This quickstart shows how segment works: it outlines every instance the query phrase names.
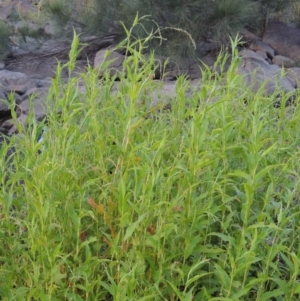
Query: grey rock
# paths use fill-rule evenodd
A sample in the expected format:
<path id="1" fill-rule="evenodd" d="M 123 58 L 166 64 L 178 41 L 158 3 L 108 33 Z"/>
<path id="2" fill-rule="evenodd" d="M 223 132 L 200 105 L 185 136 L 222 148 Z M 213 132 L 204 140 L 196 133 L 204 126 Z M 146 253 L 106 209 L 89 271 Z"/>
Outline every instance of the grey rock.
<path id="1" fill-rule="evenodd" d="M 243 41 L 246 41 L 248 44 L 254 41 L 260 41 L 261 39 L 256 35 L 244 28 L 240 29 L 239 33 L 242 35 Z"/>
<path id="2" fill-rule="evenodd" d="M 297 62 L 300 62 L 300 29 L 287 25 L 281 22 L 271 22 L 268 26 L 263 36 L 263 42 L 267 43 L 273 48 L 274 48 L 277 54 L 285 56 Z"/>
<path id="3" fill-rule="evenodd" d="M 295 90 L 291 82 L 285 77 L 281 77 L 281 68 L 276 65 L 271 65 L 258 54 L 251 50 L 245 50 L 241 52 L 242 60 L 240 65 L 238 69 L 238 74 L 242 75 L 247 85 L 250 86 L 253 91 L 256 92 L 264 85 L 264 93 L 267 95 L 273 94 L 277 88 L 285 92 L 291 92 Z"/>
<path id="4" fill-rule="evenodd" d="M 163 82 L 161 81 L 156 83 L 156 88 L 151 91 L 141 98 L 145 97 L 145 101 L 149 104 L 149 109 L 150 109 L 159 105 L 159 104 L 166 105 L 171 102 L 171 101 L 175 96 L 176 98 L 176 83 L 174 82 Z"/>
<path id="5" fill-rule="evenodd" d="M 11 15 L 12 7 L 11 5 L 5 6 L 3 7 L 1 4 L 0 9 L 0 20 L 4 21 L 8 20 L 9 16 Z"/>
<path id="6" fill-rule="evenodd" d="M 300 68 L 298 67 L 294 67 L 286 70 L 286 77 L 288 78 L 295 88 L 300 88 Z"/>
<path id="7" fill-rule="evenodd" d="M 52 83 L 50 79 L 36 79 L 35 82 L 37 88 L 41 88 L 50 87 Z"/>
<path id="8" fill-rule="evenodd" d="M 54 36 L 58 33 L 58 29 L 56 23 L 52 20 L 47 22 L 44 28 L 44 32 L 45 34 L 50 36 Z"/>
<path id="9" fill-rule="evenodd" d="M 21 94 L 25 93 L 28 89 L 35 87 L 35 85 L 24 73 L 18 72 L 14 72 L 7 70 L 1 70 L 0 73 L 0 87 L 6 92 L 12 92 L 10 91 L 16 92 Z"/>
<path id="10" fill-rule="evenodd" d="M 24 100 L 30 98 L 32 96 L 34 96 L 34 98 L 44 96 L 46 96 L 49 90 L 49 87 L 35 87 L 26 91 L 26 92 L 22 97 Z"/>
<path id="11" fill-rule="evenodd" d="M 8 93 L 6 93 L 6 98 L 11 102 L 16 104 L 17 105 L 18 105 L 23 101 L 22 96 L 21 97 L 18 93 L 12 92 Z"/>
<path id="12" fill-rule="evenodd" d="M 254 51 L 256 52 L 260 52 L 262 51 L 266 53 L 269 57 L 273 58 L 275 55 L 275 50 L 268 44 L 262 41 L 256 40 L 250 44 L 249 49 Z"/>
<path id="13" fill-rule="evenodd" d="M 273 57 L 272 62 L 272 63 L 281 67 L 288 68 L 294 67 L 296 62 L 291 59 L 287 57 L 281 55 L 277 55 Z"/>
<path id="14" fill-rule="evenodd" d="M 41 99 L 36 98 L 32 101 L 26 100 L 21 103 L 18 107 L 19 115 L 16 121 L 18 123 L 22 125 L 24 125 L 28 117 L 28 113 L 32 109 L 35 119 L 39 121 L 43 120 L 46 117 L 47 113 L 46 106 Z M 18 132 L 17 127 L 14 120 L 13 119 L 9 119 L 3 123 L 1 129 L 0 127 L 0 132 L 4 133 L 10 136 L 17 133 Z"/>
<path id="15" fill-rule="evenodd" d="M 268 60 L 269 57 L 268 56 L 266 51 L 262 50 L 256 50 L 255 52 L 260 55 L 263 59 Z"/>
<path id="16" fill-rule="evenodd" d="M 9 136 L 10 136 L 17 133 L 18 132 L 17 127 L 15 124 L 15 121 L 12 119 L 8 119 L 10 120 L 6 120 L 2 125 L 0 129 L 0 132 L 5 134 Z M 22 115 L 17 118 L 17 122 L 20 124 L 25 124 L 26 120 L 28 116 L 26 115 Z"/>
<path id="17" fill-rule="evenodd" d="M 111 76 L 117 75 L 118 74 L 122 71 L 123 67 L 122 65 L 125 58 L 125 56 L 115 51 L 111 51 L 111 52 L 112 53 L 108 54 L 107 50 L 101 50 L 97 52 L 94 62 L 94 68 L 100 73 L 99 75 L 101 76 L 108 70 Z M 103 64 L 107 63 L 110 62 L 106 67 L 107 68 L 103 69 Z"/>
<path id="18" fill-rule="evenodd" d="M 10 66 L 8 70 L 15 72 L 21 72 L 33 79 L 40 79 L 51 78 L 55 77 L 55 74 L 57 66 L 57 60 L 55 57 L 51 57 L 42 59 L 37 58 L 30 54 L 23 54 L 20 59 Z M 68 75 L 67 70 L 63 69 L 61 76 L 66 78 Z"/>
<path id="19" fill-rule="evenodd" d="M 9 109 L 7 104 L 5 103 L 7 100 L 6 96 L 3 90 L 0 87 L 0 117 L 6 116 L 9 115 Z"/>

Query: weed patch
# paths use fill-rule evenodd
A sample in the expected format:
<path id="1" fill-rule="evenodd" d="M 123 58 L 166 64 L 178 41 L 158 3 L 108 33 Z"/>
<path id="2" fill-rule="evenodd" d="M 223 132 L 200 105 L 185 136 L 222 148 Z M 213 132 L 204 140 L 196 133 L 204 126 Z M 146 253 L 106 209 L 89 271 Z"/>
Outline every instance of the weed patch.
<path id="1" fill-rule="evenodd" d="M 61 86 L 60 75 L 62 67 L 72 71 L 77 53 L 78 38 L 75 34 L 70 62 L 64 66 L 59 66 L 48 97 L 49 105 L 52 109 L 48 117 L 47 131 L 38 143 L 38 138 L 45 124 L 30 120 L 31 127 L 20 127 L 19 133 L 1 148 L 0 171 L 2 175 L 0 198 L 0 296 L 5 300 L 220 300 L 299 300 L 300 289 L 299 276 L 299 142 L 300 114 L 297 99 L 289 114 L 285 106 L 275 107 L 271 97 L 265 97 L 262 90 L 253 95 L 235 72 L 234 58 L 226 80 L 220 76 L 204 71 L 201 91 L 195 91 L 187 100 L 184 93 L 188 85 L 183 77 L 177 81 L 177 94 L 172 101 L 170 110 L 161 110 L 163 105 L 151 109 L 143 100 L 144 93 L 155 88 L 149 77 L 153 72 L 154 57 L 140 63 L 143 56 L 143 41 L 137 41 L 131 47 L 117 93 L 111 93 L 113 81 L 108 75 L 99 80 L 96 72 L 90 68 L 79 78 L 71 79 L 66 86 Z M 9 171 L 4 155 L 12 144 L 16 149 L 13 159 L 14 170 Z M 78 89 L 79 81 L 85 81 L 86 92 L 83 96 Z M 155 112 L 156 118 L 146 118 Z M 9 180 L 3 180 L 9 172 Z M 289 98 L 283 95 L 283 102 Z"/>

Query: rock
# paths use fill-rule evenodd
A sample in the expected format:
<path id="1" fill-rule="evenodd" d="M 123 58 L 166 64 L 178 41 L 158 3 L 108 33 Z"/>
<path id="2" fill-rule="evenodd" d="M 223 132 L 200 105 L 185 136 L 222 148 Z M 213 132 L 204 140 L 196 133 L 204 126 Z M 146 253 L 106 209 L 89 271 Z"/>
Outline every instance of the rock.
<path id="1" fill-rule="evenodd" d="M 167 57 L 156 55 L 155 58 L 155 63 L 158 63 L 158 67 L 155 71 L 155 79 L 162 79 L 166 81 L 171 80 L 176 80 L 180 75 L 185 75 L 187 79 L 191 80 L 198 79 L 202 78 L 202 74 L 201 69 L 203 68 L 204 64 L 210 66 L 208 67 L 214 68 L 214 64 L 216 60 L 215 56 L 209 55 L 203 56 L 201 60 L 191 59 L 185 58 L 177 59 L 177 61 L 168 60 Z"/>
<path id="2" fill-rule="evenodd" d="M 263 42 L 268 44 L 274 48 L 277 54 L 285 56 L 297 62 L 300 62 L 300 29 L 293 27 L 287 25 L 281 22 L 271 22 L 268 26 L 263 36 Z"/>
<path id="3" fill-rule="evenodd" d="M 9 6 L 5 6 L 5 7 L 0 6 L 0 20 L 5 21 L 8 19 L 11 14 L 12 7 L 10 4 Z"/>
<path id="4" fill-rule="evenodd" d="M 269 68 L 270 64 L 259 54 L 253 51 L 248 49 L 244 49 L 239 53 L 242 59 L 241 63 L 247 70 L 247 71 L 251 72 L 258 67 L 260 67 Z"/>
<path id="5" fill-rule="evenodd" d="M 52 83 L 51 81 L 51 77 L 50 79 L 36 79 L 35 82 L 37 88 L 39 88 L 50 87 Z"/>
<path id="6" fill-rule="evenodd" d="M 268 60 L 269 57 L 268 56 L 266 51 L 262 50 L 259 50 L 255 51 L 255 52 L 260 55 L 263 59 Z"/>
<path id="7" fill-rule="evenodd" d="M 58 33 L 58 29 L 56 23 L 52 20 L 47 22 L 44 28 L 44 32 L 45 34 L 53 37 Z"/>
<path id="8" fill-rule="evenodd" d="M 0 87 L 6 92 L 12 92 L 10 91 L 16 92 L 20 94 L 24 94 L 27 90 L 32 88 L 36 86 L 35 85 L 24 73 L 18 72 L 14 72 L 7 70 L 1 70 L 0 73 Z"/>
<path id="9" fill-rule="evenodd" d="M 176 96 L 176 83 L 174 82 L 164 82 L 160 81 L 156 83 L 158 84 L 154 90 L 149 91 L 149 93 L 145 94 L 145 101 L 150 104 L 149 105 L 149 109 L 150 109 L 160 104 L 166 105 L 170 103 L 172 99 Z"/>
<path id="10" fill-rule="evenodd" d="M 273 57 L 272 62 L 272 63 L 281 67 L 287 68 L 294 67 L 296 62 L 291 59 L 287 57 L 281 55 L 277 55 Z"/>
<path id="11" fill-rule="evenodd" d="M 33 112 L 37 120 L 42 120 L 46 115 L 46 103 L 45 99 L 37 97 L 32 100 L 27 99 L 20 104 L 19 107 L 20 112 L 19 116 L 26 115 L 28 115 L 29 112 L 32 107 L 33 111 Z"/>
<path id="12" fill-rule="evenodd" d="M 17 126 L 15 125 L 15 121 L 12 119 L 8 119 L 10 120 L 6 120 L 2 125 L 0 129 L 0 132 L 5 134 L 6 135 L 10 136 L 17 133 Z M 28 116 L 26 115 L 22 115 L 16 119 L 19 124 L 25 124 L 26 120 Z"/>
<path id="13" fill-rule="evenodd" d="M 295 88 L 300 88 L 300 68 L 298 67 L 294 67 L 286 70 L 286 77 L 288 78 Z"/>
<path id="14" fill-rule="evenodd" d="M 261 54 L 261 52 L 263 52 L 267 54 L 270 58 L 273 58 L 275 55 L 275 50 L 269 45 L 263 42 L 264 41 L 255 40 L 250 44 L 249 49 Z"/>
<path id="15" fill-rule="evenodd" d="M 199 79 L 203 77 L 202 76 L 201 67 L 199 63 L 196 62 L 194 63 L 189 66 L 188 77 L 191 80 Z"/>
<path id="16" fill-rule="evenodd" d="M 180 76 L 184 74 L 188 74 L 189 70 L 189 66 L 188 65 L 181 62 L 178 63 L 170 60 L 171 61 L 164 61 L 162 66 L 165 66 L 164 71 L 163 69 L 160 78 L 164 79 L 166 81 L 171 81 L 175 80 Z"/>
<path id="17" fill-rule="evenodd" d="M 0 117 L 6 116 L 9 115 L 9 109 L 6 103 L 4 102 L 7 101 L 6 95 L 5 95 L 3 90 L 0 87 Z"/>
<path id="18" fill-rule="evenodd" d="M 49 87 L 44 87 L 38 88 L 34 87 L 26 91 L 26 92 L 22 97 L 23 101 L 24 100 L 34 97 L 32 98 L 37 98 L 37 96 L 40 100 L 41 98 L 45 99 L 49 90 Z"/>
<path id="19" fill-rule="evenodd" d="M 44 119 L 46 117 L 47 113 L 45 104 L 46 103 L 41 100 L 42 99 L 36 98 L 30 102 L 28 99 L 22 102 L 18 107 L 18 115 L 17 122 L 22 125 L 24 125 L 28 117 L 28 114 L 31 108 L 33 109 L 33 113 L 36 119 L 36 120 L 40 121 Z M 9 119 L 3 123 L 1 129 L 0 127 L 0 132 L 10 136 L 17 133 L 18 132 L 17 127 L 14 120 L 13 119 Z"/>
<path id="20" fill-rule="evenodd" d="M 13 92 L 11 92 L 6 96 L 9 101 L 11 96 L 11 101 L 15 103 L 17 105 L 19 105 L 22 101 L 23 103 L 23 100 L 21 96 L 17 93 Z"/>
<path id="21" fill-rule="evenodd" d="M 51 57 L 43 59 L 36 58 L 31 56 L 32 55 L 23 55 L 20 59 L 12 64 L 9 68 L 10 71 L 17 72 L 21 72 L 31 78 L 36 79 L 52 78 L 55 77 L 55 74 L 57 66 L 57 60 L 55 57 Z M 61 77 L 68 77 L 68 73 L 66 69 L 62 69 Z"/>
<path id="22" fill-rule="evenodd" d="M 122 65 L 125 58 L 125 56 L 115 51 L 110 51 L 110 55 L 108 51 L 109 50 L 101 50 L 97 52 L 94 62 L 94 68 L 100 72 L 100 76 L 102 76 L 105 72 L 105 71 L 109 70 L 110 76 L 113 76 L 118 74 L 122 71 L 123 67 Z M 107 61 L 108 62 L 111 61 L 107 66 L 106 65 Z M 105 69 L 102 68 L 103 64 L 105 67 Z"/>
<path id="23" fill-rule="evenodd" d="M 162 105 L 165 109 L 167 105 L 167 107 L 171 107 L 172 103 L 177 96 L 176 87 L 176 81 L 171 81 L 167 82 L 163 81 L 154 81 L 152 88 L 148 93 L 142 92 L 140 99 L 142 103 L 146 103 L 149 110 L 157 106 Z M 201 84 L 201 80 L 189 80 L 187 89 L 185 91 L 185 99 L 189 99 L 194 92 L 201 90 L 202 85 Z M 188 101 L 186 104 L 188 105 Z"/>
<path id="24" fill-rule="evenodd" d="M 261 87 L 264 83 L 264 91 L 267 96 L 274 93 L 277 88 L 285 92 L 291 92 L 295 90 L 291 82 L 285 77 L 281 77 L 281 68 L 276 65 L 271 65 L 258 54 L 251 50 L 244 50 L 240 53 L 242 56 L 242 60 L 240 65 L 238 69 L 238 74 L 243 76 L 247 86 L 250 86 L 254 92 L 257 92 Z"/>
<path id="25" fill-rule="evenodd" d="M 17 122 L 23 125 L 26 121 L 30 112 L 33 112 L 35 119 L 39 121 L 43 120 L 46 116 L 48 112 L 46 108 L 46 99 L 49 88 L 31 88 L 24 94 L 21 100 L 16 107 L 16 112 L 18 117 Z M 0 129 L 0 132 L 4 133 L 10 136 L 11 135 L 17 133 L 17 128 L 13 119 L 10 119 L 5 121 Z"/>
<path id="26" fill-rule="evenodd" d="M 238 32 L 242 35 L 243 41 L 247 42 L 249 44 L 254 41 L 260 41 L 261 39 L 257 36 L 246 29 L 244 28 L 243 28 Z"/>
<path id="27" fill-rule="evenodd" d="M 23 43 L 20 48 L 18 41 L 18 36 L 14 36 L 12 39 L 16 46 L 12 47 L 11 51 L 11 55 L 15 57 L 22 56 L 26 55 L 31 61 L 35 58 L 38 58 L 39 62 L 44 62 L 44 60 L 41 60 L 41 56 L 44 57 L 48 57 L 53 59 L 56 56 L 62 57 L 65 53 L 64 57 L 67 58 L 70 47 L 72 40 L 70 39 L 64 39 L 63 41 L 58 39 L 41 39 L 25 36 L 26 42 L 25 48 Z"/>

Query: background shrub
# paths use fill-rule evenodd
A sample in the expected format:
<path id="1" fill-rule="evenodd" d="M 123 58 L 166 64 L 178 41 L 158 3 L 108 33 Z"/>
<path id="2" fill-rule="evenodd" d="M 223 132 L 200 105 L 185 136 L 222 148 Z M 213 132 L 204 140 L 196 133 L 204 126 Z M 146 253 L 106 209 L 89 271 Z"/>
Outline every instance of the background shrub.
<path id="1" fill-rule="evenodd" d="M 118 0 L 106 1 L 102 0 L 76 1 L 65 0 L 61 1 L 55 0 L 49 0 L 44 4 L 44 9 L 52 19 L 63 25 L 67 23 L 81 26 L 84 32 L 95 34 L 100 37 L 109 34 L 113 34 L 117 37 L 117 41 L 123 39 L 126 34 L 120 22 L 129 28 L 138 11 L 139 16 L 149 15 L 149 21 L 144 20 L 142 24 L 145 28 L 139 27 L 134 30 L 135 35 L 142 39 L 155 28 L 157 23 L 162 30 L 165 41 L 161 44 L 160 40 L 152 40 L 149 46 L 157 52 L 165 55 L 189 57 L 201 53 L 201 48 L 197 47 L 196 52 L 187 34 L 171 28 L 179 28 L 191 34 L 192 38 L 197 42 L 201 40 L 212 42 L 219 46 L 229 42 L 229 36 L 235 36 L 239 30 L 245 27 L 255 32 L 262 31 L 268 20 L 269 15 L 290 6 L 295 1 L 271 0 L 217 0 L 213 1 L 201 0 L 191 0 L 187 1 L 177 0 L 150 1 L 146 0 Z"/>

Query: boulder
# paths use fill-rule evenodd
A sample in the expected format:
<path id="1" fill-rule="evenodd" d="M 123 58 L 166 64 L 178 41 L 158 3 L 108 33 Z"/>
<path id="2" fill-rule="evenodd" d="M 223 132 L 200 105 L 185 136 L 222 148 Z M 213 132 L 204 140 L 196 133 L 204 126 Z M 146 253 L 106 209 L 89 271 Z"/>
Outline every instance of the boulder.
<path id="1" fill-rule="evenodd" d="M 3 90 L 0 87 L 0 117 L 6 116 L 9 115 L 9 109 L 6 103 L 4 102 L 7 101 L 6 95 L 5 95 Z"/>
<path id="2" fill-rule="evenodd" d="M 18 104 L 17 112 L 18 114 L 17 123 L 24 125 L 28 117 L 28 114 L 31 108 L 32 108 L 34 116 L 35 116 L 36 120 L 40 121 L 44 119 L 46 117 L 47 113 L 45 104 L 46 103 L 41 100 L 42 99 L 36 98 L 31 101 L 27 100 L 23 101 L 19 106 Z M 18 132 L 17 127 L 14 120 L 12 119 L 11 119 L 4 121 L 0 129 L 0 132 L 10 136 L 17 133 Z"/>
<path id="3" fill-rule="evenodd" d="M 275 55 L 275 50 L 269 45 L 263 42 L 264 41 L 255 40 L 250 44 L 249 49 L 254 51 L 258 53 L 264 53 L 271 58 L 273 58 Z"/>
<path id="4" fill-rule="evenodd" d="M 255 52 L 260 55 L 263 59 L 268 60 L 269 57 L 268 56 L 267 52 L 263 50 L 259 50 L 255 51 Z"/>
<path id="5" fill-rule="evenodd" d="M 50 87 L 52 85 L 51 78 L 46 78 L 42 79 L 36 79 L 35 82 L 37 88 L 43 88 Z"/>
<path id="6" fill-rule="evenodd" d="M 251 87 L 254 92 L 257 92 L 264 84 L 264 93 L 267 95 L 274 93 L 277 88 L 285 92 L 291 92 L 295 90 L 294 86 L 292 84 L 287 77 L 281 77 L 281 68 L 276 65 L 271 65 L 258 54 L 251 50 L 248 49 L 241 52 L 240 53 L 242 57 L 241 63 L 238 69 L 238 74 L 243 76 L 247 86 Z"/>
<path id="7" fill-rule="evenodd" d="M 169 104 L 171 101 L 176 95 L 176 83 L 174 82 L 158 82 L 157 85 L 156 89 L 153 90 L 146 94 L 145 93 L 145 100 L 149 105 L 149 109 L 155 107 L 160 104 L 165 105 Z M 141 99 L 141 101 L 144 101 L 144 99 Z"/>
<path id="8" fill-rule="evenodd" d="M 18 61 L 14 62 L 9 68 L 10 71 L 16 72 L 20 72 L 33 79 L 38 79 L 51 78 L 55 77 L 55 74 L 57 66 L 57 60 L 54 56 L 46 58 L 40 59 L 37 57 L 31 55 L 23 54 Z M 63 69 L 60 77 L 68 77 L 67 69 Z"/>
<path id="9" fill-rule="evenodd" d="M 45 99 L 37 97 L 32 100 L 27 99 L 21 103 L 18 107 L 19 107 L 19 117 L 23 115 L 28 115 L 29 112 L 32 107 L 34 115 L 35 116 L 37 120 L 42 120 L 46 115 L 46 103 Z"/>
<path id="10" fill-rule="evenodd" d="M 275 55 L 272 60 L 272 63 L 281 67 L 287 68 L 294 67 L 296 62 L 291 59 L 287 57 L 280 55 Z"/>
<path id="11" fill-rule="evenodd" d="M 277 54 L 285 56 L 297 62 L 300 62 L 300 29 L 287 25 L 281 22 L 275 21 L 277 22 L 271 22 L 268 26 L 263 36 L 263 42 L 267 43 L 273 48 L 274 48 Z"/>
<path id="12" fill-rule="evenodd" d="M 113 76 L 118 74 L 122 71 L 123 67 L 122 65 L 125 58 L 125 56 L 115 51 L 108 52 L 108 50 L 101 50 L 96 53 L 96 55 L 94 61 L 94 68 L 100 72 L 100 76 L 102 76 L 105 72 L 105 71 L 109 70 L 110 76 Z M 109 61 L 109 63 L 106 67 L 106 62 L 107 64 Z M 103 69 L 103 66 L 105 66 L 105 69 Z"/>
<path id="13" fill-rule="evenodd" d="M 22 97 L 23 101 L 24 100 L 32 98 L 37 98 L 37 97 L 41 99 L 46 99 L 49 89 L 49 87 L 44 87 L 36 88 L 37 87 L 27 90 L 26 92 Z"/>
<path id="14" fill-rule="evenodd" d="M 295 88 L 300 88 L 300 68 L 298 67 L 294 67 L 286 70 L 286 77 L 288 78 Z"/>
<path id="15" fill-rule="evenodd" d="M 17 127 L 15 124 L 15 122 L 13 119 L 9 119 L 9 120 L 4 121 L 0 129 L 0 132 L 6 135 L 10 136 L 17 133 L 18 132 Z M 25 124 L 26 120 L 28 116 L 26 115 L 22 115 L 17 118 L 17 122 L 20 124 Z"/>
<path id="16" fill-rule="evenodd" d="M 53 37 L 58 33 L 58 29 L 57 25 L 55 21 L 52 20 L 47 22 L 44 28 L 44 32 L 45 34 Z"/>
<path id="17" fill-rule="evenodd" d="M 18 72 L 14 72 L 7 70 L 1 70 L 0 73 L 0 87 L 6 92 L 15 92 L 20 94 L 24 94 L 27 90 L 32 88 L 36 86 L 35 85 L 34 82 L 29 79 L 24 73 Z"/>
<path id="18" fill-rule="evenodd" d="M 242 37 L 242 41 L 244 41 L 249 44 L 254 41 L 260 41 L 261 39 L 256 35 L 249 31 L 245 28 L 241 28 L 239 32 L 239 33 Z"/>

